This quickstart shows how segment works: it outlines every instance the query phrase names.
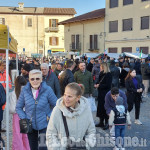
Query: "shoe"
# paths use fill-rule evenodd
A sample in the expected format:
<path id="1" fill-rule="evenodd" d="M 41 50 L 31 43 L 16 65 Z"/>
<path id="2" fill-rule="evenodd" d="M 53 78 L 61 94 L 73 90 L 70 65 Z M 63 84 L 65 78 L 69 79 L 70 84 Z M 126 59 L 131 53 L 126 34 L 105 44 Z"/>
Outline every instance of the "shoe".
<path id="1" fill-rule="evenodd" d="M 102 123 L 98 123 L 100 124 L 96 124 L 95 127 L 104 127 L 104 124 Z"/>
<path id="2" fill-rule="evenodd" d="M 118 150 L 120 149 L 115 146 L 113 149 L 114 150 Z"/>
<path id="3" fill-rule="evenodd" d="M 103 127 L 103 130 L 105 130 L 109 129 L 109 125 L 108 124 L 104 124 L 106 125 Z"/>
<path id="4" fill-rule="evenodd" d="M 135 124 L 142 125 L 142 122 L 138 119 L 136 119 L 135 122 Z"/>

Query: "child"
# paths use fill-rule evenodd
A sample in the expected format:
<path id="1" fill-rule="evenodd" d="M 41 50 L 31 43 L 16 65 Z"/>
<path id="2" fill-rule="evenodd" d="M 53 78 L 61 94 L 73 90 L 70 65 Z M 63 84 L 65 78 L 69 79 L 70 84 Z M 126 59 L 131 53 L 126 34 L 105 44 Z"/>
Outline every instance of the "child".
<path id="1" fill-rule="evenodd" d="M 115 150 L 119 150 L 119 146 L 121 149 L 121 150 L 125 150 L 125 148 L 123 148 L 123 140 L 125 133 L 125 131 L 126 119 L 128 123 L 128 129 L 130 129 L 131 125 L 130 117 L 129 113 L 125 107 L 123 105 L 123 98 L 119 96 L 116 101 L 116 107 L 112 110 L 111 110 L 109 118 L 109 126 L 110 130 L 114 122 L 115 128 L 115 142 L 116 140 L 115 145 L 116 145 L 114 149 Z M 119 142 L 120 137 L 122 138 L 121 142 L 121 146 Z"/>

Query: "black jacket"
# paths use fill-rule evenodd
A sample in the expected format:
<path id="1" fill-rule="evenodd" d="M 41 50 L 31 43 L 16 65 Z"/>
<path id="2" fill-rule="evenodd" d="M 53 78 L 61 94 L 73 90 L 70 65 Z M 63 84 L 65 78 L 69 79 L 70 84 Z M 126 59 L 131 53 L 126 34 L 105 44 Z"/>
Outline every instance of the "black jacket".
<path id="1" fill-rule="evenodd" d="M 60 77 L 59 82 L 60 83 L 61 95 L 65 94 L 64 93 L 65 87 L 70 83 L 75 82 L 73 73 L 72 72 L 70 69 L 66 69 L 62 74 Z"/>
<path id="2" fill-rule="evenodd" d="M 142 88 L 144 91 L 144 85 L 140 82 L 139 78 L 136 77 L 138 83 L 137 88 L 136 90 L 136 88 L 132 80 L 127 79 L 125 82 L 125 86 L 127 90 L 126 94 L 127 98 L 127 102 L 129 103 L 133 101 L 135 98 L 139 100 L 141 100 L 141 94 L 143 93 L 138 93 L 137 90 L 137 89 L 138 89 Z"/>
<path id="3" fill-rule="evenodd" d="M 112 87 L 118 87 L 119 89 L 119 78 L 120 72 L 119 68 L 114 65 L 110 65 L 109 69 L 110 67 L 110 71 L 112 76 Z"/>
<path id="4" fill-rule="evenodd" d="M 141 67 L 142 79 L 145 80 L 150 80 L 150 68 L 149 64 L 145 63 L 146 64 L 142 64 Z"/>
<path id="5" fill-rule="evenodd" d="M 89 64 L 87 66 L 87 70 L 91 72 L 92 72 L 93 66 L 93 65 L 90 61 Z"/>

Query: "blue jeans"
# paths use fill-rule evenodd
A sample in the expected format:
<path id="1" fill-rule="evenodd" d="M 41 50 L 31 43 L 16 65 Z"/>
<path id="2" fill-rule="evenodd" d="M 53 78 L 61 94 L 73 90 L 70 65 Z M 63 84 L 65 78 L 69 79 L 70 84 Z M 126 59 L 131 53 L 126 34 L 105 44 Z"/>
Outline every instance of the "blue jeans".
<path id="1" fill-rule="evenodd" d="M 117 147 L 123 147 L 124 143 L 125 127 L 125 125 L 115 125 L 115 143 Z"/>
<path id="2" fill-rule="evenodd" d="M 47 150 L 46 141 L 46 128 L 45 128 L 41 130 L 34 130 L 34 128 L 32 133 L 28 133 L 29 144 L 30 146 L 30 150 Z"/>

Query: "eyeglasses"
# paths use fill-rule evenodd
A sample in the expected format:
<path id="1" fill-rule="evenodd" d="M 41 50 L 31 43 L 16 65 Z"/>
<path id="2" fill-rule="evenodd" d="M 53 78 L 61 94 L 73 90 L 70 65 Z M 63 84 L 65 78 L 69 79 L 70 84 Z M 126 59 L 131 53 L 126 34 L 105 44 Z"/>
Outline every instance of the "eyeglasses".
<path id="1" fill-rule="evenodd" d="M 34 81 L 34 80 L 38 81 L 41 79 L 39 78 L 32 78 L 29 80 Z"/>

